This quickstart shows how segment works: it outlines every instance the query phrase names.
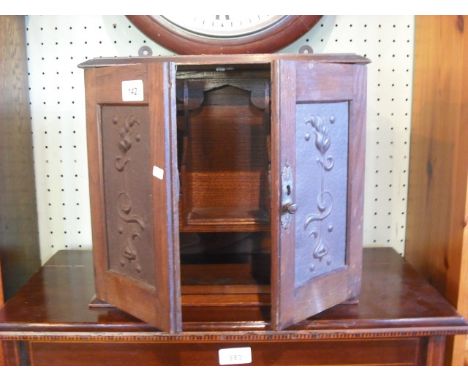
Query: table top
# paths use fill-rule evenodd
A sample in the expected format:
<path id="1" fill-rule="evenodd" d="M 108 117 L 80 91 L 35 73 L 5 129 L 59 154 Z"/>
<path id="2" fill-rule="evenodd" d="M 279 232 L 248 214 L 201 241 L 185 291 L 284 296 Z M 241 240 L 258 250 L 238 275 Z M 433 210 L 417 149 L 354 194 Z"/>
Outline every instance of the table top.
<path id="1" fill-rule="evenodd" d="M 206 311 L 201 312 L 200 308 L 192 307 L 183 308 L 183 332 L 174 334 L 164 333 L 115 308 L 88 308 L 94 294 L 94 280 L 91 251 L 58 251 L 0 311 L 0 339 L 63 338 L 70 336 L 79 338 L 96 339 L 98 335 L 100 340 L 120 338 L 159 339 L 169 337 L 173 339 L 196 338 L 201 335 L 205 338 L 220 339 L 230 335 L 239 338 L 247 333 L 252 338 L 271 339 L 277 337 L 292 339 L 414 336 L 468 334 L 468 324 L 444 298 L 406 263 L 394 250 L 387 248 L 373 248 L 364 250 L 362 288 L 359 303 L 338 305 L 283 331 L 277 332 L 270 330 L 267 315 L 262 319 L 249 307 L 227 311 L 222 306 L 209 312 L 211 320 L 207 321 Z"/>

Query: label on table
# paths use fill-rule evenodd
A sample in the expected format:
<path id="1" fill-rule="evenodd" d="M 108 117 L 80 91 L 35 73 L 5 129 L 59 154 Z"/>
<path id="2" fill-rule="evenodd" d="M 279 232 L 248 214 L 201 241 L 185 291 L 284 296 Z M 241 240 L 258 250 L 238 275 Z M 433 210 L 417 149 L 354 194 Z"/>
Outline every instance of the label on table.
<path id="1" fill-rule="evenodd" d="M 219 365 L 230 365 L 247 364 L 252 362 L 252 353 L 250 347 L 241 347 L 237 348 L 231 348 L 219 349 L 218 356 L 219 354 Z"/>
<path id="2" fill-rule="evenodd" d="M 129 81 L 122 81 L 122 101 L 143 101 L 144 99 L 143 80 L 131 80 Z"/>

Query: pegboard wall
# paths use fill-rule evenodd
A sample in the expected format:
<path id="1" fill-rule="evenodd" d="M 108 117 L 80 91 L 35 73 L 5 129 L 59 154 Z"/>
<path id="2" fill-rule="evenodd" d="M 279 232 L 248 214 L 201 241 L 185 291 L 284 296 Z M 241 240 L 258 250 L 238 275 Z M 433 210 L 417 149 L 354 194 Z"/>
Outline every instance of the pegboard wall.
<path id="1" fill-rule="evenodd" d="M 168 55 L 172 53 L 151 41 L 134 27 L 124 16 L 30 16 L 26 18 L 26 31 L 31 109 L 41 256 L 43 263 L 59 249 L 92 248 L 87 165 L 84 82 L 82 70 L 77 68 L 78 64 L 88 59 L 101 56 L 137 56 L 139 47 L 147 44 L 153 51 L 153 55 Z M 325 16 L 311 31 L 282 51 L 295 53 L 304 45 L 310 45 L 316 53 L 358 53 L 373 60 L 368 67 L 368 90 L 364 240 L 365 246 L 392 246 L 402 254 L 404 248 L 411 108 L 413 55 L 414 16 Z"/>

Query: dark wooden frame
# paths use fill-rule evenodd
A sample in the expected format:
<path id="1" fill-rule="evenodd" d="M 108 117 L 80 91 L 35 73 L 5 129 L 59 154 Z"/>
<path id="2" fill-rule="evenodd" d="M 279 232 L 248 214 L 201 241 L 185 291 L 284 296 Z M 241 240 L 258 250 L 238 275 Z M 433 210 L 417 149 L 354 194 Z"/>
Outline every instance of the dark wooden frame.
<path id="1" fill-rule="evenodd" d="M 170 223 L 178 220 L 174 213 L 177 202 L 173 198 L 175 183 L 172 178 L 174 171 L 174 161 L 171 160 L 173 144 L 166 144 L 174 139 L 175 127 L 175 89 L 169 85 L 175 73 L 174 66 L 170 63 L 157 62 L 147 65 L 141 64 L 136 68 L 121 67 L 118 71 L 105 69 L 86 71 L 86 78 L 89 176 L 90 188 L 90 200 L 92 216 L 96 293 L 97 298 L 108 302 L 124 310 L 130 310 L 139 317 L 168 332 L 179 331 L 181 326 L 179 282 L 175 282 L 179 266 L 177 240 L 173 239 L 174 227 Z M 159 165 L 165 171 L 165 181 L 161 182 L 154 179 L 152 185 L 153 191 L 154 249 L 159 256 L 154 256 L 154 264 L 155 278 L 153 287 L 108 270 L 108 253 L 105 217 L 104 182 L 100 106 L 105 104 L 116 105 L 122 104 L 121 96 L 120 81 L 142 79 L 147 85 L 144 90 L 144 102 L 134 102 L 130 104 L 149 106 L 150 124 L 159 127 L 150 130 L 151 163 Z"/>
<path id="2" fill-rule="evenodd" d="M 318 15 L 292 15 L 286 16 L 269 28 L 260 31 L 252 34 L 231 38 L 218 38 L 206 37 L 189 32 L 180 28 L 172 28 L 166 23 L 162 23 L 151 16 L 139 15 L 126 16 L 136 27 L 151 39 L 176 53 L 183 54 L 221 54 L 244 53 L 270 53 L 275 52 L 293 42 L 313 27 L 319 21 L 322 16 Z"/>

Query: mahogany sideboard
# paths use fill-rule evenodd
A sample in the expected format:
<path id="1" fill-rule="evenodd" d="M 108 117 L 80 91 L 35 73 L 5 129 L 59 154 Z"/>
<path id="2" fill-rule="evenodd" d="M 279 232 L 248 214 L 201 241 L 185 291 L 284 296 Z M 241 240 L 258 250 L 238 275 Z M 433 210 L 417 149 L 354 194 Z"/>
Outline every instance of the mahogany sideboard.
<path id="1" fill-rule="evenodd" d="M 253 365 L 443 365 L 446 337 L 468 333 L 468 324 L 442 296 L 420 276 L 395 252 L 388 248 L 373 248 L 364 251 L 362 290 L 359 303 L 338 305 L 285 330 L 273 331 L 269 326 L 269 308 L 259 309 L 257 304 L 232 308 L 227 304 L 202 307 L 185 304 L 182 313 L 184 317 L 183 331 L 178 333 L 161 332 L 115 308 L 89 308 L 94 294 L 92 255 L 90 251 L 58 251 L 0 311 L 0 335 L 7 365 L 218 365 L 218 349 L 244 347 L 251 347 Z"/>

